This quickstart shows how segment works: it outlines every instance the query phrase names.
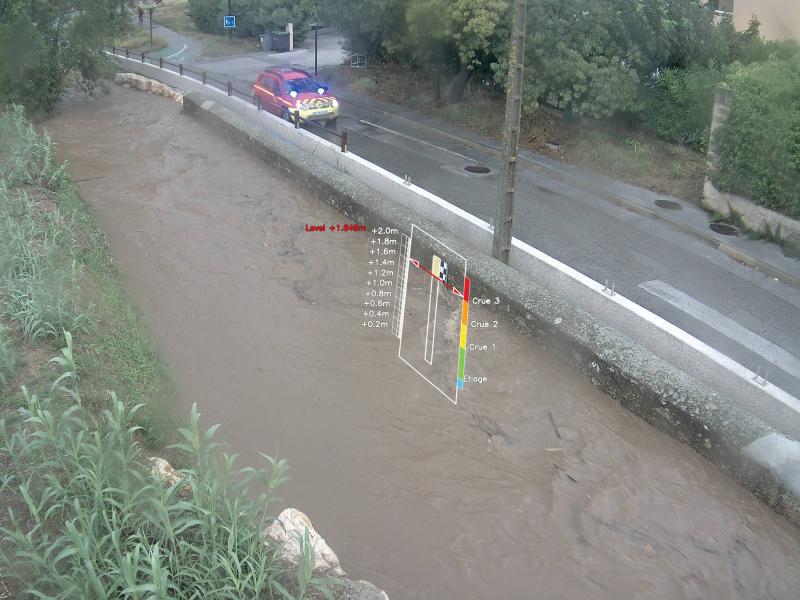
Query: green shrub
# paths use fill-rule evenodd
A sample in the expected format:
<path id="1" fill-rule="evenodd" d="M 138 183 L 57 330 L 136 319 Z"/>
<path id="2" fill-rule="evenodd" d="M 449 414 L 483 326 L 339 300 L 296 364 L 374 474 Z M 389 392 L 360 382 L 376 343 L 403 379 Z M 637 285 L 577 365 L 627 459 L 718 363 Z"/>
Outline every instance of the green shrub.
<path id="1" fill-rule="evenodd" d="M 227 11 L 227 2 L 224 0 L 188 0 L 189 11 L 194 22 L 200 30 L 210 33 L 223 33 L 223 17 Z"/>
<path id="2" fill-rule="evenodd" d="M 787 60 L 773 59 L 764 63 L 741 67 L 727 79 L 734 95 L 730 115 L 715 138 L 718 163 L 712 174 L 712 181 L 719 190 L 744 196 L 759 204 L 794 218 L 800 218 L 800 53 Z"/>
<path id="3" fill-rule="evenodd" d="M 236 24 L 235 35 L 242 37 L 253 37 L 266 31 L 283 30 L 288 21 L 293 23 L 295 44 L 299 44 L 308 30 L 309 14 L 303 8 L 302 3 L 290 0 L 236 0 L 235 4 Z M 189 0 L 188 4 L 193 21 L 200 30 L 210 33 L 224 33 L 223 16 L 227 14 L 227 0 Z"/>
<path id="4" fill-rule="evenodd" d="M 720 69 L 694 69 L 665 69 L 654 79 L 644 116 L 644 125 L 665 140 L 685 146 L 704 153 L 707 149 L 716 87 L 725 75 Z"/>
<path id="5" fill-rule="evenodd" d="M 139 445 L 135 416 L 141 405 L 129 408 L 111 392 L 106 410 L 99 417 L 88 412 L 81 401 L 69 335 L 67 348 L 54 360 L 64 371 L 42 399 L 23 388 L 24 407 L 13 424 L 0 420 L 0 457 L 9 467 L 1 476 L 0 492 L 13 497 L 12 506 L 23 507 L 10 514 L 10 523 L 0 529 L 6 541 L 0 554 L 0 567 L 5 577 L 16 580 L 27 598 L 187 599 L 206 598 L 239 600 L 243 598 L 274 598 L 283 595 L 275 548 L 265 542 L 261 532 L 273 519 L 269 512 L 277 489 L 287 478 L 286 462 L 266 457 L 267 469 L 238 468 L 235 457 L 223 453 L 213 438 L 217 426 L 201 432 L 197 408 L 193 407 L 188 427 L 178 430 L 184 441 L 173 448 L 185 456 L 188 467 L 180 471 L 181 480 L 170 485 L 151 472 Z M 305 591 L 325 589 L 334 582 L 311 578 L 306 568 L 314 549 L 308 544 L 301 544 L 305 554 L 297 577 Z"/>

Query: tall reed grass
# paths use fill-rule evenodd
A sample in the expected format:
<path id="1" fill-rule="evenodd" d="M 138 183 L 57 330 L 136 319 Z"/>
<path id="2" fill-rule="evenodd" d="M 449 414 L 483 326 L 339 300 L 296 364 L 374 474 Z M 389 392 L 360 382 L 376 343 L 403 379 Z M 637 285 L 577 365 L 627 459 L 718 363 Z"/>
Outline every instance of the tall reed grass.
<path id="1" fill-rule="evenodd" d="M 14 375 L 16 369 L 17 355 L 15 345 L 8 331 L 0 323 L 0 394 L 9 384 L 11 379 Z"/>
<path id="2" fill-rule="evenodd" d="M 147 464 L 137 437 L 136 414 L 142 405 L 128 407 L 111 392 L 102 415 L 94 415 L 82 404 L 71 336 L 66 335 L 67 346 L 51 361 L 63 371 L 42 398 L 23 389 L 24 404 L 13 424 L 0 419 L 0 459 L 11 466 L 0 478 L 0 493 L 13 496 L 19 509 L 10 513 L 9 523 L 0 529 L 5 541 L 0 548 L 0 570 L 18 582 L 25 597 L 45 599 L 110 599 L 154 600 L 295 598 L 286 589 L 287 574 L 280 569 L 276 549 L 263 536 L 262 531 L 275 519 L 269 509 L 276 501 L 275 491 L 287 478 L 287 462 L 264 456 L 265 468 L 241 468 L 213 437 L 218 426 L 202 431 L 196 406 L 192 408 L 188 426 L 179 429 L 182 441 L 174 446 L 190 466 L 180 471 L 182 479 L 172 485 L 163 483 Z M 331 597 L 332 580 L 313 578 L 314 551 L 306 536 L 300 540 L 304 555 L 294 577 L 302 599 L 313 593 Z"/>
<path id="3" fill-rule="evenodd" d="M 3 159 L 0 163 L 0 315 L 7 321 L 18 326 L 27 340 L 32 341 L 48 338 L 56 339 L 63 330 L 83 331 L 92 326 L 91 307 L 81 302 L 79 282 L 82 268 L 75 236 L 76 229 L 67 213 L 58 209 L 58 196 L 69 183 L 65 164 L 57 165 L 52 141 L 47 133 L 38 134 L 32 124 L 26 120 L 20 107 L 13 106 L 0 119 L 0 155 Z"/>

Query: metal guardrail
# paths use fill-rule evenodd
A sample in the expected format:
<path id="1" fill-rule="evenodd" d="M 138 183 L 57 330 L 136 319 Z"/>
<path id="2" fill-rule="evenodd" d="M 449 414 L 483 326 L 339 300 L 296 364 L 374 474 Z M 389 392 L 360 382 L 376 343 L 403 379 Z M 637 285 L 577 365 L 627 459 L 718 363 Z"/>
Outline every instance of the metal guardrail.
<path id="1" fill-rule="evenodd" d="M 129 59 L 138 59 L 144 64 L 148 64 L 177 73 L 182 76 L 189 77 L 201 83 L 227 93 L 228 96 L 247 101 L 256 106 L 258 111 L 262 110 L 260 98 L 248 92 L 237 89 L 231 81 L 222 81 L 208 75 L 206 71 L 198 71 L 161 57 L 156 57 L 139 51 L 112 46 L 109 51 L 116 56 L 123 56 Z M 348 149 L 348 133 L 345 129 L 340 133 L 331 130 L 317 122 L 305 119 L 301 117 L 298 110 L 290 111 L 288 120 L 294 124 L 295 128 L 306 126 L 312 129 L 322 130 L 324 134 L 339 139 L 341 152 L 346 153 Z M 268 114 L 277 118 L 279 116 Z"/>

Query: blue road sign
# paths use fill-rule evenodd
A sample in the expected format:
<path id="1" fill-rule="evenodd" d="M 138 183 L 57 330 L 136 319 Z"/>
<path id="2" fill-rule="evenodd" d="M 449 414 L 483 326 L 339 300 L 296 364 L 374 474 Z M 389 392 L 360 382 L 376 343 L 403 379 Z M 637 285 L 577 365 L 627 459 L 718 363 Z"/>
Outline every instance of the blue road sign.
<path id="1" fill-rule="evenodd" d="M 235 21 L 236 17 L 232 15 L 228 15 L 230 16 L 224 16 L 224 28 L 228 28 L 228 29 L 237 27 L 236 26 Z"/>

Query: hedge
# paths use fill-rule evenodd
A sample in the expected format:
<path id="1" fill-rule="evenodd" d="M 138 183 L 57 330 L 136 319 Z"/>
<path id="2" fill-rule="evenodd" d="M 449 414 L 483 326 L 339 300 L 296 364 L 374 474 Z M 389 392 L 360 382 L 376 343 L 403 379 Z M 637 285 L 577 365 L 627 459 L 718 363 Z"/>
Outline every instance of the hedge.
<path id="1" fill-rule="evenodd" d="M 662 70 L 654 77 L 649 96 L 643 116 L 644 126 L 663 139 L 675 143 L 683 145 L 703 153 L 707 150 L 716 87 L 725 75 L 722 69 L 678 69 L 674 68 Z"/>
<path id="2" fill-rule="evenodd" d="M 308 30 L 309 16 L 301 3 L 291 0 L 234 0 L 234 12 L 236 16 L 236 28 L 233 33 L 239 37 L 251 37 L 273 30 L 283 30 L 287 22 L 293 22 L 295 44 L 300 43 Z M 210 33 L 223 33 L 223 17 L 227 12 L 227 0 L 188 0 L 190 13 L 194 22 L 200 30 Z"/>
<path id="3" fill-rule="evenodd" d="M 717 189 L 746 197 L 761 205 L 794 218 L 800 218 L 800 53 L 787 60 L 772 59 L 766 62 L 738 68 L 726 81 L 734 93 L 730 115 L 715 137 L 719 162 L 710 177 Z"/>

